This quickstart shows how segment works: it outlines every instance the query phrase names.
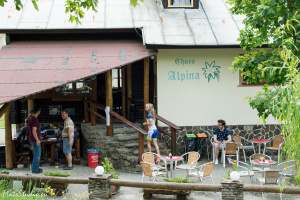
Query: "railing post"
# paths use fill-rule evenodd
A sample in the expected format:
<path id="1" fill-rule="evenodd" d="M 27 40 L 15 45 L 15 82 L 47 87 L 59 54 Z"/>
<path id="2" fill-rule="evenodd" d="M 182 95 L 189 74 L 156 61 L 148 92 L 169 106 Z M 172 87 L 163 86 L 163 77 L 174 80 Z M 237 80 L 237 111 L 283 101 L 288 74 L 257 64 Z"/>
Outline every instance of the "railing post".
<path id="1" fill-rule="evenodd" d="M 171 151 L 174 156 L 176 153 L 176 129 L 171 127 Z"/>
<path id="2" fill-rule="evenodd" d="M 222 195 L 222 200 L 243 200 L 243 184 L 242 184 L 238 181 L 226 181 L 221 183 L 222 187 L 221 189 Z"/>
<path id="3" fill-rule="evenodd" d="M 91 200 L 106 199 L 110 199 L 112 195 L 111 186 L 110 179 L 111 181 L 111 175 L 107 175 L 99 176 L 93 175 L 95 176 L 89 177 L 88 189 L 89 193 L 89 199 Z"/>

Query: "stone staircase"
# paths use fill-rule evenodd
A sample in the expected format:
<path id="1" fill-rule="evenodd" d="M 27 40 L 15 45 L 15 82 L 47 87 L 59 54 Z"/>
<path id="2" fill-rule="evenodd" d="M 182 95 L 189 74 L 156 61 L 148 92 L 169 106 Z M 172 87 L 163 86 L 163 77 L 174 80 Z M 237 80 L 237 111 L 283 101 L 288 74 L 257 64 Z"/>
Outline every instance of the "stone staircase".
<path id="1" fill-rule="evenodd" d="M 102 153 L 102 157 L 108 157 L 112 162 L 115 168 L 121 170 L 133 172 L 140 171 L 140 167 L 138 166 L 139 144 L 139 135 L 137 131 L 123 124 L 113 124 L 113 137 L 106 136 L 106 129 L 105 125 L 100 125 L 92 126 L 88 123 L 83 123 L 85 124 L 81 124 L 81 128 L 83 137 L 82 145 L 85 151 L 89 148 L 100 148 Z M 159 142 L 160 150 L 162 155 L 168 155 L 171 149 L 168 149 L 166 144 Z M 145 141 L 145 151 L 147 151 L 146 139 Z M 154 152 L 154 146 L 153 149 Z"/>

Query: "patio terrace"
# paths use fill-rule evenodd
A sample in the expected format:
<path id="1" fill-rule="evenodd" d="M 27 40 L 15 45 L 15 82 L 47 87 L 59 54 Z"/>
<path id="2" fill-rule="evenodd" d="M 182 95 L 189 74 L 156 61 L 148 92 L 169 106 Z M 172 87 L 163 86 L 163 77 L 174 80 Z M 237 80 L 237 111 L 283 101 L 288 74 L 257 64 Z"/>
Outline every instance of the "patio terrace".
<path id="1" fill-rule="evenodd" d="M 68 192 L 62 197 L 58 197 L 53 199 L 74 199 L 83 200 L 88 199 L 88 185 L 76 185 L 71 184 L 68 188 Z M 113 200 L 143 200 L 143 189 L 125 187 L 121 187 L 121 188 L 118 194 L 112 197 Z M 191 200 L 216 200 L 221 199 L 221 193 L 209 192 L 192 192 L 188 199 Z M 93 174 L 94 170 L 85 166 L 81 165 L 76 165 L 73 170 L 69 172 L 72 178 L 87 178 Z M 215 169 L 213 175 L 214 183 L 221 183 L 225 175 L 226 171 L 221 164 L 215 166 Z M 134 173 L 120 172 L 120 179 L 125 180 L 137 181 L 141 181 L 141 173 Z M 262 199 L 261 193 L 252 193 L 244 192 L 244 200 Z M 11 171 L 11 174 L 22 175 L 31 174 L 28 169 L 16 169 Z M 274 194 L 264 193 L 264 199 L 274 200 L 281 199 L 279 194 Z M 291 195 L 283 194 L 282 197 L 283 200 L 295 200 L 300 199 L 300 195 Z M 174 199 L 173 196 L 154 195 L 152 199 L 159 200 L 163 200 Z M 45 172 L 48 171 L 62 171 L 62 169 L 56 167 L 48 166 L 42 166 Z M 176 177 L 184 177 L 186 173 L 184 170 L 176 170 Z M 246 184 L 251 184 L 249 177 L 245 177 L 240 180 Z M 198 178 L 191 177 L 190 181 L 201 184 Z M 21 187 L 20 181 L 15 181 L 15 188 Z M 202 182 L 205 184 L 210 184 L 210 180 L 206 179 Z M 231 169 L 228 165 L 225 169 Z M 163 182 L 163 177 L 159 179 Z M 205 163 L 205 161 L 201 161 L 200 163 Z"/>

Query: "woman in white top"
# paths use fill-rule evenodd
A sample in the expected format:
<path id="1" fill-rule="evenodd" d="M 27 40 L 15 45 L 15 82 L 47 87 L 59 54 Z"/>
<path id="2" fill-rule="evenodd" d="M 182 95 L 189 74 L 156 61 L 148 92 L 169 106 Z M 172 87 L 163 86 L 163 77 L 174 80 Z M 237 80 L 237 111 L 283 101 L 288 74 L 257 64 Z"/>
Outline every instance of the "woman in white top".
<path id="1" fill-rule="evenodd" d="M 157 139 L 159 135 L 159 132 L 155 124 L 156 120 L 155 116 L 155 112 L 153 104 L 149 103 L 145 105 L 146 117 L 146 122 L 144 122 L 144 125 L 147 125 L 148 129 L 147 142 L 148 151 L 151 152 L 152 150 L 152 143 L 153 143 L 155 148 L 158 155 L 159 156 L 160 156 L 160 152 L 158 144 Z"/>

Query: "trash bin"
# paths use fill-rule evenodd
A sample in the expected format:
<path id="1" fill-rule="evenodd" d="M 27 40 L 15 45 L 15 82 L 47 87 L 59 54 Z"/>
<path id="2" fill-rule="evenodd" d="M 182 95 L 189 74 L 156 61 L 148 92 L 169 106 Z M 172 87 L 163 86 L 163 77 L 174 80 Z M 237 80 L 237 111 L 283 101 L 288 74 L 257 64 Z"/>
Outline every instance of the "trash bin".
<path id="1" fill-rule="evenodd" d="M 96 168 L 98 166 L 99 160 L 99 153 L 97 149 L 91 148 L 92 149 L 88 149 L 87 151 L 88 157 L 87 155 L 88 159 L 88 167 L 92 168 Z"/>
<path id="2" fill-rule="evenodd" d="M 195 150 L 196 146 L 196 135 L 193 133 L 188 133 L 185 135 L 186 141 L 185 139 L 186 143 L 186 152 L 193 151 Z"/>

